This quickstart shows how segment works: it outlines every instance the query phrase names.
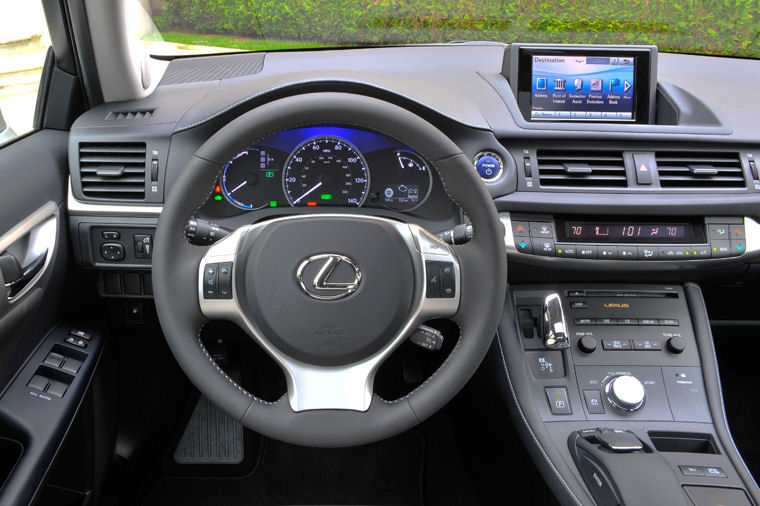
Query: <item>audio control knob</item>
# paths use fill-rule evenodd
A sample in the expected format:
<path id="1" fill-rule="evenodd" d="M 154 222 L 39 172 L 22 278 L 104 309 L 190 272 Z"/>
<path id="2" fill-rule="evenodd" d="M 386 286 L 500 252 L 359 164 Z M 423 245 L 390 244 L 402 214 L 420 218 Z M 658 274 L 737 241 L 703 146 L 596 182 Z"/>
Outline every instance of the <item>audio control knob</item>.
<path id="1" fill-rule="evenodd" d="M 620 410 L 629 412 L 638 410 L 644 405 L 646 395 L 643 384 L 636 377 L 626 374 L 612 378 L 607 384 L 605 388 L 605 392 L 611 404 Z"/>

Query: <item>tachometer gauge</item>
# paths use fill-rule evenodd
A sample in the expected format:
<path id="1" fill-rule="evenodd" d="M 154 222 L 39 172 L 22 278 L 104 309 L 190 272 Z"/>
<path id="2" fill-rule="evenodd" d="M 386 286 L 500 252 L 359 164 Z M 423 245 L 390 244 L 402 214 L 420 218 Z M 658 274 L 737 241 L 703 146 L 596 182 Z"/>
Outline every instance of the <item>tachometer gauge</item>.
<path id="1" fill-rule="evenodd" d="M 282 152 L 276 153 L 264 147 L 254 146 L 237 154 L 232 160 L 228 162 L 223 171 L 220 184 L 224 198 L 234 205 L 242 209 L 253 210 L 271 206 L 272 198 L 282 194 L 279 186 L 281 175 Z M 278 164 L 278 155 L 280 159 Z"/>
<path id="2" fill-rule="evenodd" d="M 283 186 L 287 199 L 292 206 L 310 206 L 325 205 L 348 206 L 361 206 L 367 197 L 370 177 L 366 161 L 357 148 L 345 140 L 337 137 L 322 136 L 307 140 L 296 147 L 288 159 L 283 172 Z"/>
<path id="3" fill-rule="evenodd" d="M 398 150 L 393 152 L 393 159 L 388 158 L 387 162 L 388 166 L 384 167 L 383 174 L 383 185 L 380 189 L 380 197 L 385 206 L 394 210 L 407 211 L 416 208 L 426 200 L 431 190 L 432 184 L 432 174 L 423 158 L 415 153 L 408 150 Z"/>

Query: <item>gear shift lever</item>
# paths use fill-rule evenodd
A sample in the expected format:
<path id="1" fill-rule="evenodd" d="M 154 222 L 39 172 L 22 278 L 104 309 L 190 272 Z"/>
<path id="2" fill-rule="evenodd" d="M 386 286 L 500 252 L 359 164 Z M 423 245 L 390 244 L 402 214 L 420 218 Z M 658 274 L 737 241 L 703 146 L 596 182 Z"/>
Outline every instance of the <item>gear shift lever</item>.
<path id="1" fill-rule="evenodd" d="M 567 326 L 559 294 L 553 293 L 546 296 L 543 303 L 541 334 L 544 346 L 548 349 L 559 350 L 569 348 L 569 340 L 567 334 Z"/>

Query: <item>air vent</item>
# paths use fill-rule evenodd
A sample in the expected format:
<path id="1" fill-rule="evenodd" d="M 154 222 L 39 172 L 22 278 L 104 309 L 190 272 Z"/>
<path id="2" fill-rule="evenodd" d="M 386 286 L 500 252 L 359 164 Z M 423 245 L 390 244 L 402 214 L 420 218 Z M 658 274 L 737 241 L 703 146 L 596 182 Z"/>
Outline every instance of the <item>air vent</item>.
<path id="1" fill-rule="evenodd" d="M 655 154 L 661 187 L 666 188 L 746 188 L 746 183 L 742 163 L 738 153 L 732 152 L 661 151 Z"/>
<path id="2" fill-rule="evenodd" d="M 145 110 L 121 111 L 111 111 L 106 115 L 105 119 L 109 121 L 120 120 L 147 119 L 151 117 L 156 109 L 143 109 Z"/>
<path id="3" fill-rule="evenodd" d="M 616 188 L 626 188 L 628 184 L 622 151 L 600 150 L 538 150 L 537 157 L 540 187 Z"/>
<path id="4" fill-rule="evenodd" d="M 145 199 L 146 147 L 145 143 L 80 143 L 79 148 L 80 176 L 83 194 L 87 197 L 99 199 L 140 200 Z"/>

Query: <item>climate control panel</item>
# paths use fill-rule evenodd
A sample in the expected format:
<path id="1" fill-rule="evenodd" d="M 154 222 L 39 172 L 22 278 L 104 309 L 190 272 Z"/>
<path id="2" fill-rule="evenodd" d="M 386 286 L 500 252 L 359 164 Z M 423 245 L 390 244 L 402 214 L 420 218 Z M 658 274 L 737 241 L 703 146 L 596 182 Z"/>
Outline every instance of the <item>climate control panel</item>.
<path id="1" fill-rule="evenodd" d="M 636 261 L 681 261 L 726 259 L 760 251 L 760 225 L 751 218 L 741 217 L 666 218 L 640 218 L 636 219 L 610 218 L 593 219 L 561 216 L 500 213 L 501 220 L 505 226 L 505 245 L 509 253 L 539 257 L 553 257 L 566 259 Z"/>

